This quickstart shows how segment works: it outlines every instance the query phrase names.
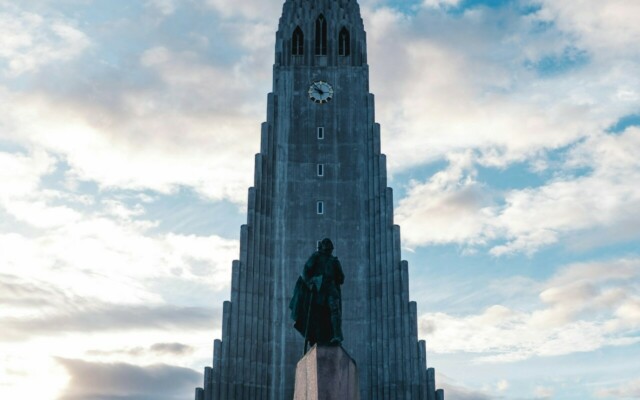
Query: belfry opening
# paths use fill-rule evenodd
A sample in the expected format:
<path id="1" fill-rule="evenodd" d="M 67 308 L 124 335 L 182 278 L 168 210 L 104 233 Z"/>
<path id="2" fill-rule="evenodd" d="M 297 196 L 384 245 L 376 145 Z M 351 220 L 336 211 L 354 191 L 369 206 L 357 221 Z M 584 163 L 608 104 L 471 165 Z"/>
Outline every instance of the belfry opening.
<path id="1" fill-rule="evenodd" d="M 304 55 L 304 35 L 302 30 L 298 25 L 294 31 L 292 37 L 292 55 L 299 56 Z"/>
<path id="2" fill-rule="evenodd" d="M 327 21 L 322 13 L 316 20 L 315 29 L 315 54 L 320 56 L 327 55 Z"/>

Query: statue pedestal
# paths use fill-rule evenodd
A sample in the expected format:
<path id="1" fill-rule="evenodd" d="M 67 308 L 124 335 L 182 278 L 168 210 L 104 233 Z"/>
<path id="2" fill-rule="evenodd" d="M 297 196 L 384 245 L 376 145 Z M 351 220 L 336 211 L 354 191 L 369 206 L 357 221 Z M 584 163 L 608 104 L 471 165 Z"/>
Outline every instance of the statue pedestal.
<path id="1" fill-rule="evenodd" d="M 360 400 L 357 366 L 354 361 L 341 346 L 315 346 L 297 363 L 295 385 L 294 400 Z"/>

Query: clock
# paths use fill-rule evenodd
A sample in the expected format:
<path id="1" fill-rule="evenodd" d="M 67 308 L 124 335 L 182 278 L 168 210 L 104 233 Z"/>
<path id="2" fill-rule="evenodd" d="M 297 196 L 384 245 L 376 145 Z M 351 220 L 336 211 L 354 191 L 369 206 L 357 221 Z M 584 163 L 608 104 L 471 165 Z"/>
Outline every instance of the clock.
<path id="1" fill-rule="evenodd" d="M 321 104 L 329 102 L 333 98 L 334 91 L 332 87 L 329 83 L 321 81 L 317 81 L 312 84 L 309 89 L 308 93 L 310 99 L 316 103 Z"/>

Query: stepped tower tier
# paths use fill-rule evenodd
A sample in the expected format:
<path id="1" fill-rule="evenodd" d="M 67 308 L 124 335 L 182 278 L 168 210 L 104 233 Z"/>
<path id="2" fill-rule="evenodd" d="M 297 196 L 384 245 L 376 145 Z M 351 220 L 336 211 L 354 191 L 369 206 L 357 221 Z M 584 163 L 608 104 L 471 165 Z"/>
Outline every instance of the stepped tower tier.
<path id="1" fill-rule="evenodd" d="M 302 354 L 303 340 L 292 326 L 288 306 L 297 278 L 319 239 L 331 237 L 347 278 L 342 290 L 344 347 L 358 364 L 362 399 L 415 399 L 434 400 L 443 396 L 435 390 L 433 370 L 427 370 L 425 342 L 418 340 L 416 303 L 409 300 L 408 264 L 400 258 L 400 228 L 393 223 L 393 192 L 387 185 L 385 156 L 380 152 L 380 127 L 374 119 L 374 96 L 370 94 L 365 31 L 357 0 L 286 0 L 276 37 L 273 92 L 268 95 L 267 120 L 262 126 L 260 152 L 255 159 L 255 182 L 248 195 L 247 224 L 240 228 L 241 247 L 239 260 L 233 262 L 231 300 L 223 304 L 222 340 L 215 340 L 213 366 L 205 369 L 205 386 L 196 391 L 196 400 L 223 400 L 289 399 L 293 397 L 296 364 Z"/>

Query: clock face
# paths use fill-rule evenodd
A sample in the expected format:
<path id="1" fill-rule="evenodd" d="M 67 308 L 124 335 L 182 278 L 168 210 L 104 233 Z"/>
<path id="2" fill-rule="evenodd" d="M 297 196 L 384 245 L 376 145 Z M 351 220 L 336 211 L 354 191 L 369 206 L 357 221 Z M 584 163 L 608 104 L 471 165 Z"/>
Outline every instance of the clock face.
<path id="1" fill-rule="evenodd" d="M 331 85 L 325 82 L 321 81 L 317 81 L 312 84 L 309 89 L 308 93 L 310 99 L 316 103 L 321 104 L 329 102 L 333 98 L 334 91 Z"/>

